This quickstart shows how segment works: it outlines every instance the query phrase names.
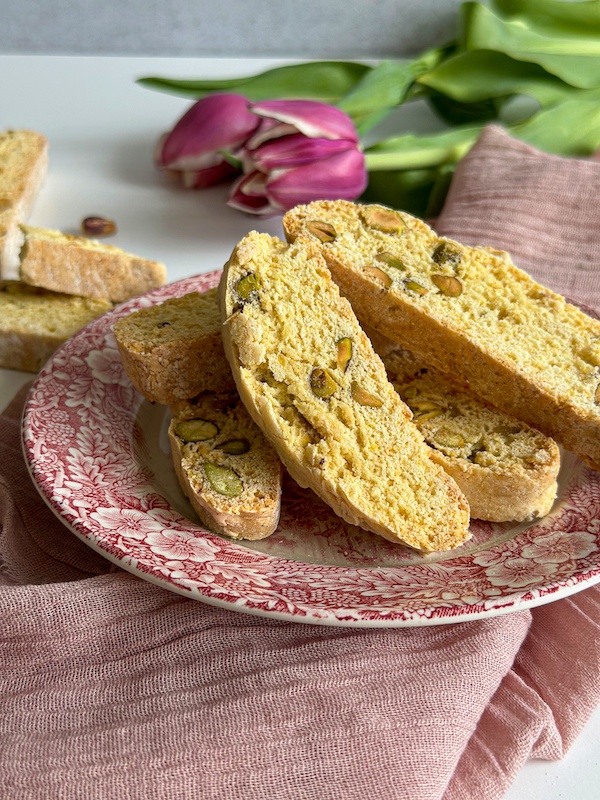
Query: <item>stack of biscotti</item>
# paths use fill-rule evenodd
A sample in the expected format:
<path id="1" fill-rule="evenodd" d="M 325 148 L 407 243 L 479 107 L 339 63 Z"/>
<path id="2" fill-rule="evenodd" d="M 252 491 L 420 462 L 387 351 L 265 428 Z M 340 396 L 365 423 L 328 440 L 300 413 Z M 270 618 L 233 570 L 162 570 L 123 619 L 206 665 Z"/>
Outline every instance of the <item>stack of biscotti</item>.
<path id="1" fill-rule="evenodd" d="M 222 275 L 219 294 L 224 347 L 240 396 L 253 419 L 276 450 L 291 476 L 302 486 L 311 488 L 343 519 L 390 540 L 426 552 L 455 548 L 469 538 L 469 510 L 467 501 L 453 479 L 431 459 L 429 449 L 411 419 L 412 414 L 387 379 L 384 367 L 346 300 L 340 296 L 318 247 L 302 243 L 289 246 L 274 237 L 251 232 L 237 245 Z"/>
<path id="2" fill-rule="evenodd" d="M 0 279 L 5 290 L 0 293 L 0 367 L 36 371 L 60 344 L 114 303 L 122 301 L 165 283 L 167 274 L 164 265 L 128 254 L 118 248 L 100 244 L 83 237 L 66 235 L 55 231 L 24 225 L 46 173 L 48 148 L 46 138 L 33 131 L 11 131 L 0 134 Z M 46 292 L 30 291 L 31 286 Z"/>
<path id="3" fill-rule="evenodd" d="M 480 247 L 468 247 L 439 236 L 421 220 L 382 206 L 322 201 L 295 208 L 283 218 L 288 240 L 309 239 L 318 246 L 343 295 L 349 298 L 359 318 L 445 374 L 449 374 L 497 408 L 524 421 L 552 437 L 594 468 L 600 470 L 600 323 L 514 266 L 503 254 Z"/>
<path id="4" fill-rule="evenodd" d="M 281 462 L 250 417 L 237 395 L 229 367 L 224 355 L 220 331 L 221 324 L 216 301 L 216 289 L 205 293 L 193 292 L 129 314 L 115 322 L 114 333 L 123 364 L 133 384 L 148 400 L 170 406 L 172 418 L 169 428 L 169 439 L 174 467 L 181 487 L 201 520 L 211 530 L 234 539 L 258 540 L 268 537 L 276 530 L 280 513 L 282 470 Z"/>

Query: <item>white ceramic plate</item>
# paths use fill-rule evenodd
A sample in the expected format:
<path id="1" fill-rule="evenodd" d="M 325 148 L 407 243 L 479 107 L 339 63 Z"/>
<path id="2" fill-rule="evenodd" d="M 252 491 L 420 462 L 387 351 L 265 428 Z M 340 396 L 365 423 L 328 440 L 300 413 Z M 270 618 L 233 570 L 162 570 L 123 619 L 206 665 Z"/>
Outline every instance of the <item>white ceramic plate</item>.
<path id="1" fill-rule="evenodd" d="M 280 528 L 273 536 L 260 542 L 237 543 L 203 529 L 181 491 L 171 463 L 167 438 L 168 410 L 145 401 L 132 386 L 122 366 L 111 329 L 116 319 L 130 312 L 194 290 L 203 291 L 217 284 L 219 272 L 180 281 L 128 302 L 90 324 L 57 352 L 35 381 L 25 408 L 23 427 L 24 452 L 34 481 L 51 508 L 75 534 L 110 560 L 145 579 L 191 598 L 234 610 L 302 622 L 369 627 L 424 625 L 464 621 L 523 609 L 561 598 L 600 581 L 600 476 L 568 453 L 563 457 L 557 502 L 550 514 L 539 523 L 499 524 L 472 522 L 472 540 L 453 552 L 421 556 L 345 523 L 311 493 L 286 480 Z"/>

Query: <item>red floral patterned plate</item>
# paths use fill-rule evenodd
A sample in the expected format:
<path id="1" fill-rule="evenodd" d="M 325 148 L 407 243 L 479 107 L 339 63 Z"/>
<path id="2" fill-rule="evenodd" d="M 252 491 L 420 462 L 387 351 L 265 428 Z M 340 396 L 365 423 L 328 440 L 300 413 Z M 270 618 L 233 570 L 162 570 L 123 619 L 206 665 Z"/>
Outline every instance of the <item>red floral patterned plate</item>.
<path id="1" fill-rule="evenodd" d="M 472 522 L 472 539 L 453 552 L 422 556 L 344 523 L 312 493 L 286 481 L 280 526 L 274 536 L 260 542 L 237 543 L 203 529 L 179 487 L 170 459 L 167 436 L 168 410 L 145 401 L 132 386 L 122 366 L 112 331 L 114 321 L 130 312 L 194 290 L 203 291 L 217 284 L 219 272 L 183 280 L 132 300 L 96 320 L 65 344 L 44 368 L 32 387 L 25 410 L 23 428 L 24 450 L 31 474 L 45 500 L 70 530 L 101 554 L 142 578 L 189 597 L 229 609 L 302 622 L 364 627 L 411 626 L 458 622 L 524 609 L 564 597 L 600 581 L 600 476 L 566 453 L 559 477 L 559 496 L 551 513 L 538 523 L 502 524 Z"/>

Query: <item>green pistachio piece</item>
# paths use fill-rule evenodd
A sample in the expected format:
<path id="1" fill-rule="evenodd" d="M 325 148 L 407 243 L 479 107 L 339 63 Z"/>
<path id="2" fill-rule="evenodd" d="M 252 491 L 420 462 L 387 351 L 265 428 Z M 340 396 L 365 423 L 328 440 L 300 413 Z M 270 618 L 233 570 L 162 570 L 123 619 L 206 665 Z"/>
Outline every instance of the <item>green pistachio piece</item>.
<path id="1" fill-rule="evenodd" d="M 421 412 L 417 413 L 415 417 L 415 422 L 419 423 L 424 422 L 439 416 L 443 413 L 443 409 L 439 408 L 437 409 L 433 409 L 429 411 Z"/>
<path id="2" fill-rule="evenodd" d="M 352 356 L 352 351 L 353 347 L 351 338 L 347 337 L 343 337 L 337 341 L 337 366 L 343 373 L 347 369 Z"/>
<path id="3" fill-rule="evenodd" d="M 437 403 L 427 400 L 414 400 L 409 403 L 409 405 L 413 411 L 423 411 L 421 412 L 436 410 L 441 410 L 441 406 Z"/>
<path id="4" fill-rule="evenodd" d="M 452 276 L 440 274 L 431 274 L 431 279 L 434 284 L 440 291 L 443 295 L 451 297 L 457 297 L 461 295 L 463 290 L 462 283 L 456 278 Z"/>
<path id="5" fill-rule="evenodd" d="M 338 388 L 336 383 L 328 371 L 321 368 L 316 368 L 312 370 L 309 380 L 312 392 L 318 397 L 321 398 L 326 399 L 332 396 Z"/>
<path id="6" fill-rule="evenodd" d="M 432 260 L 439 265 L 444 265 L 455 266 L 462 260 L 462 254 L 448 242 L 441 242 L 435 249 L 432 255 Z"/>
<path id="7" fill-rule="evenodd" d="M 363 206 L 360 212 L 363 220 L 367 226 L 385 233 L 394 234 L 402 234 L 406 229 L 406 224 L 401 214 L 391 209 L 382 206 L 374 205 Z"/>
<path id="8" fill-rule="evenodd" d="M 210 421 L 199 418 L 184 420 L 176 424 L 174 429 L 177 436 L 186 443 L 204 441 L 215 437 L 219 431 L 217 425 Z"/>
<path id="9" fill-rule="evenodd" d="M 427 294 L 429 290 L 413 280 L 409 280 L 404 283 L 406 289 L 421 296 Z"/>
<path id="10" fill-rule="evenodd" d="M 259 287 L 259 281 L 257 277 L 254 273 L 250 273 L 240 279 L 237 285 L 237 292 L 239 297 L 244 301 L 248 300 L 253 291 L 257 291 Z"/>
<path id="11" fill-rule="evenodd" d="M 448 428 L 440 427 L 433 436 L 433 441 L 437 444 L 444 447 L 457 448 L 465 447 L 465 438 L 459 433 Z"/>
<path id="12" fill-rule="evenodd" d="M 375 260 L 388 266 L 399 270 L 406 271 L 406 267 L 402 260 L 396 256 L 392 253 L 386 251 L 379 253 L 375 256 Z"/>
<path id="13" fill-rule="evenodd" d="M 318 220 L 311 220 L 306 223 L 306 229 L 323 243 L 334 241 L 336 237 L 336 232 L 334 227 L 329 223 Z"/>
<path id="14" fill-rule="evenodd" d="M 375 266 L 370 265 L 363 268 L 363 272 L 380 283 L 386 288 L 390 288 L 393 282 L 391 277 L 381 269 Z"/>
<path id="15" fill-rule="evenodd" d="M 244 438 L 232 439 L 221 444 L 218 449 L 230 455 L 240 455 L 246 453 L 250 450 L 250 444 L 248 440 Z"/>
<path id="16" fill-rule="evenodd" d="M 351 396 L 359 405 L 376 408 L 382 407 L 383 403 L 380 399 L 360 386 L 356 381 L 353 381 L 351 385 Z"/>
<path id="17" fill-rule="evenodd" d="M 230 468 L 205 461 L 204 468 L 206 476 L 211 486 L 215 492 L 230 498 L 238 496 L 243 492 L 243 485 L 238 475 Z"/>

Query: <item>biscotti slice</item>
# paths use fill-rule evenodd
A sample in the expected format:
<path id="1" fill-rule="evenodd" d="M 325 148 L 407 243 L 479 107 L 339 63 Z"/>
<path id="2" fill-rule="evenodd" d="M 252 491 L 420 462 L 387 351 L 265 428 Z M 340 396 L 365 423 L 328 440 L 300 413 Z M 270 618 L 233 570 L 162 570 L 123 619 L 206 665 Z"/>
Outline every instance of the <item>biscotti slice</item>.
<path id="1" fill-rule="evenodd" d="M 286 244 L 273 237 L 252 232 L 238 244 L 224 270 L 219 290 L 224 346 L 242 400 L 283 461 L 290 474 L 301 486 L 313 489 L 343 519 L 398 543 L 403 543 L 422 551 L 443 550 L 455 547 L 468 539 L 469 506 L 454 481 L 433 461 L 420 433 L 410 420 L 411 414 L 386 378 L 385 369 L 361 329 L 348 302 L 341 297 L 318 250 Z"/>
<path id="2" fill-rule="evenodd" d="M 125 252 L 119 248 L 82 237 L 69 235 L 53 230 L 49 230 L 21 225 L 24 240 L 20 255 L 19 277 L 22 281 L 51 290 L 118 303 L 163 285 L 168 277 L 164 264 L 147 260 Z"/>
<path id="3" fill-rule="evenodd" d="M 111 308 L 111 304 L 102 301 L 51 292 L 14 281 L 0 281 L 0 367 L 33 372 L 37 372 L 58 347 L 88 323 Z"/>
<path id="4" fill-rule="evenodd" d="M 336 201 L 314 203 L 294 209 L 284 217 L 284 227 L 290 241 L 302 235 L 319 245 L 341 293 L 349 299 L 359 318 L 438 369 L 469 385 L 470 391 L 500 409 L 523 420 L 552 437 L 596 469 L 600 469 L 600 323 L 538 283 L 503 256 L 486 248 L 468 247 L 437 235 L 423 221 L 381 206 Z"/>
<path id="5" fill-rule="evenodd" d="M 168 431 L 174 466 L 181 486 L 201 520 L 211 530 L 234 539 L 258 540 L 268 537 L 276 530 L 280 512 L 282 468 L 279 458 L 248 414 L 237 393 L 233 392 L 205 392 L 190 402 L 181 401 L 171 408 L 173 417 Z"/>
<path id="6" fill-rule="evenodd" d="M 19 253 L 23 243 L 24 235 L 18 224 L 25 222 L 29 215 L 36 196 L 46 175 L 48 156 L 48 143 L 46 137 L 33 131 L 23 130 L 10 130 L 0 134 L 0 278 L 15 280 L 19 279 Z"/>
<path id="7" fill-rule="evenodd" d="M 496 522 L 521 521 L 543 516 L 549 512 L 557 495 L 557 477 L 560 466 L 559 448 L 554 441 L 514 417 L 498 411 L 476 398 L 449 376 L 429 367 L 409 352 L 377 333 L 365 328 L 367 334 L 384 363 L 390 380 L 404 401 L 413 410 L 413 419 L 432 451 L 432 458 L 454 478 L 469 502 L 472 518 Z"/>
<path id="8" fill-rule="evenodd" d="M 223 351 L 220 316 L 216 301 L 216 288 L 203 293 L 192 292 L 180 297 L 167 300 L 160 304 L 133 312 L 115 322 L 114 333 L 124 366 L 134 386 L 150 401 L 168 405 L 178 400 L 186 400 L 204 391 L 220 389 L 225 391 L 234 388 L 233 378 Z"/>

